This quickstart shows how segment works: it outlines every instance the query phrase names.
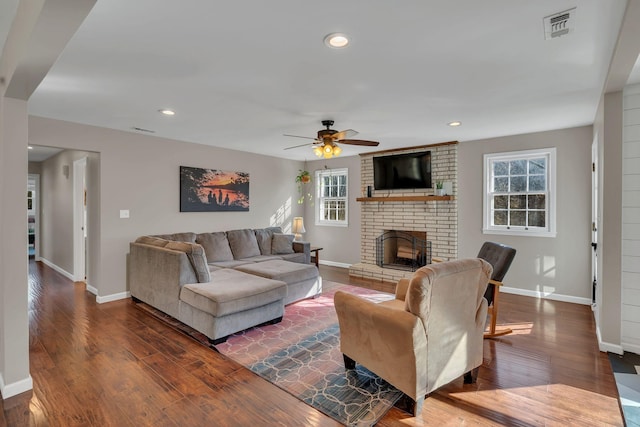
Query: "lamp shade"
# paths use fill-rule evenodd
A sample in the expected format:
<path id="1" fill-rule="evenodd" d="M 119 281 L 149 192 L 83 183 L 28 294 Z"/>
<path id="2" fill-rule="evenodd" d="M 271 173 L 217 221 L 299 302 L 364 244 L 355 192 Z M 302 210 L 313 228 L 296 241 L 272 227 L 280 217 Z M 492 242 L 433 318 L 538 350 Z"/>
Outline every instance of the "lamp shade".
<path id="1" fill-rule="evenodd" d="M 295 240 L 300 240 L 302 236 L 301 235 L 306 232 L 303 222 L 303 217 L 293 217 L 292 231 L 295 235 Z"/>

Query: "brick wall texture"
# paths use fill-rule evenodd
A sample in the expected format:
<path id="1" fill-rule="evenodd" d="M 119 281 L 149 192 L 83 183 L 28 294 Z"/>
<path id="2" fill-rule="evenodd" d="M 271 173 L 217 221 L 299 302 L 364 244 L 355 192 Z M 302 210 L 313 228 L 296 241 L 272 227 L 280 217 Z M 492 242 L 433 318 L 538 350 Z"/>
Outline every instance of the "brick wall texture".
<path id="1" fill-rule="evenodd" d="M 452 200 L 444 201 L 363 201 L 361 211 L 361 262 L 350 266 L 350 276 L 366 278 L 389 282 L 394 282 L 403 277 L 410 277 L 412 273 L 400 270 L 381 268 L 376 265 L 375 238 L 387 230 L 418 231 L 426 232 L 427 240 L 432 241 L 432 257 L 447 259 L 457 258 L 457 180 L 457 144 L 449 144 L 418 148 L 411 150 L 386 151 L 383 155 L 390 155 L 431 150 L 432 174 L 432 181 L 435 187 L 436 180 L 452 183 Z M 373 158 L 376 154 L 361 155 L 361 171 L 362 197 L 366 196 L 367 185 L 373 187 Z M 426 196 L 435 194 L 433 189 L 404 189 L 402 190 L 372 190 L 372 197 L 403 196 Z"/>

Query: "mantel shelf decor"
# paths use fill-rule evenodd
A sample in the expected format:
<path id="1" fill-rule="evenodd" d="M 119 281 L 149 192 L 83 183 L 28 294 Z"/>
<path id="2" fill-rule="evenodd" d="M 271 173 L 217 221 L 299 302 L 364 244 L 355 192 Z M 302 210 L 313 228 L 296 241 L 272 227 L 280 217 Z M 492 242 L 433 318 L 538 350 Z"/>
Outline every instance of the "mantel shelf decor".
<path id="1" fill-rule="evenodd" d="M 418 201 L 416 202 L 427 201 L 446 201 L 453 200 L 455 196 L 448 195 L 440 196 L 428 195 L 426 196 L 400 196 L 378 197 L 364 197 L 356 198 L 356 202 L 411 202 Z"/>

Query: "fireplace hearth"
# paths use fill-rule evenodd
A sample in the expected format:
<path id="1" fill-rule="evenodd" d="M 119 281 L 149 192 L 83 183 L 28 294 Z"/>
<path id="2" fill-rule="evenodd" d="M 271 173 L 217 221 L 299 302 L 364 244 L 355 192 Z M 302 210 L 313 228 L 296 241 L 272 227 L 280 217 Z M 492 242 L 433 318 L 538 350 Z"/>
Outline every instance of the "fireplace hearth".
<path id="1" fill-rule="evenodd" d="M 379 267 L 399 270 L 414 271 L 423 266 L 431 263 L 431 242 L 426 240 L 426 232 L 393 230 L 385 230 L 381 235 L 376 238 L 376 262 Z"/>

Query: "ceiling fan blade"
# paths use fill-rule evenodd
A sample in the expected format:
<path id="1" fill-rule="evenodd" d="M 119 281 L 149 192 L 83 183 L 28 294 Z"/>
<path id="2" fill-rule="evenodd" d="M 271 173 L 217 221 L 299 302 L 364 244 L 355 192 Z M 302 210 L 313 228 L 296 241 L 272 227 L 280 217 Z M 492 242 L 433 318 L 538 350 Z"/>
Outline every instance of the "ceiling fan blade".
<path id="1" fill-rule="evenodd" d="M 358 132 L 352 129 L 348 129 L 346 130 L 340 131 L 333 134 L 332 137 L 335 141 L 335 139 L 339 140 L 352 137 L 358 134 Z"/>
<path id="2" fill-rule="evenodd" d="M 295 135 L 287 134 L 283 134 L 283 136 L 292 137 L 307 139 L 309 139 L 317 141 L 317 138 L 310 137 L 304 136 Z"/>
<path id="3" fill-rule="evenodd" d="M 312 143 L 307 143 L 299 145 L 288 147 L 284 148 L 284 150 L 287 150 L 301 147 L 306 146 L 308 146 L 316 144 L 316 142 L 310 142 Z"/>
<path id="4" fill-rule="evenodd" d="M 345 139 L 343 140 L 339 140 L 336 142 L 343 144 L 357 145 L 364 146 L 378 146 L 379 142 L 375 141 L 363 140 L 349 139 Z"/>

